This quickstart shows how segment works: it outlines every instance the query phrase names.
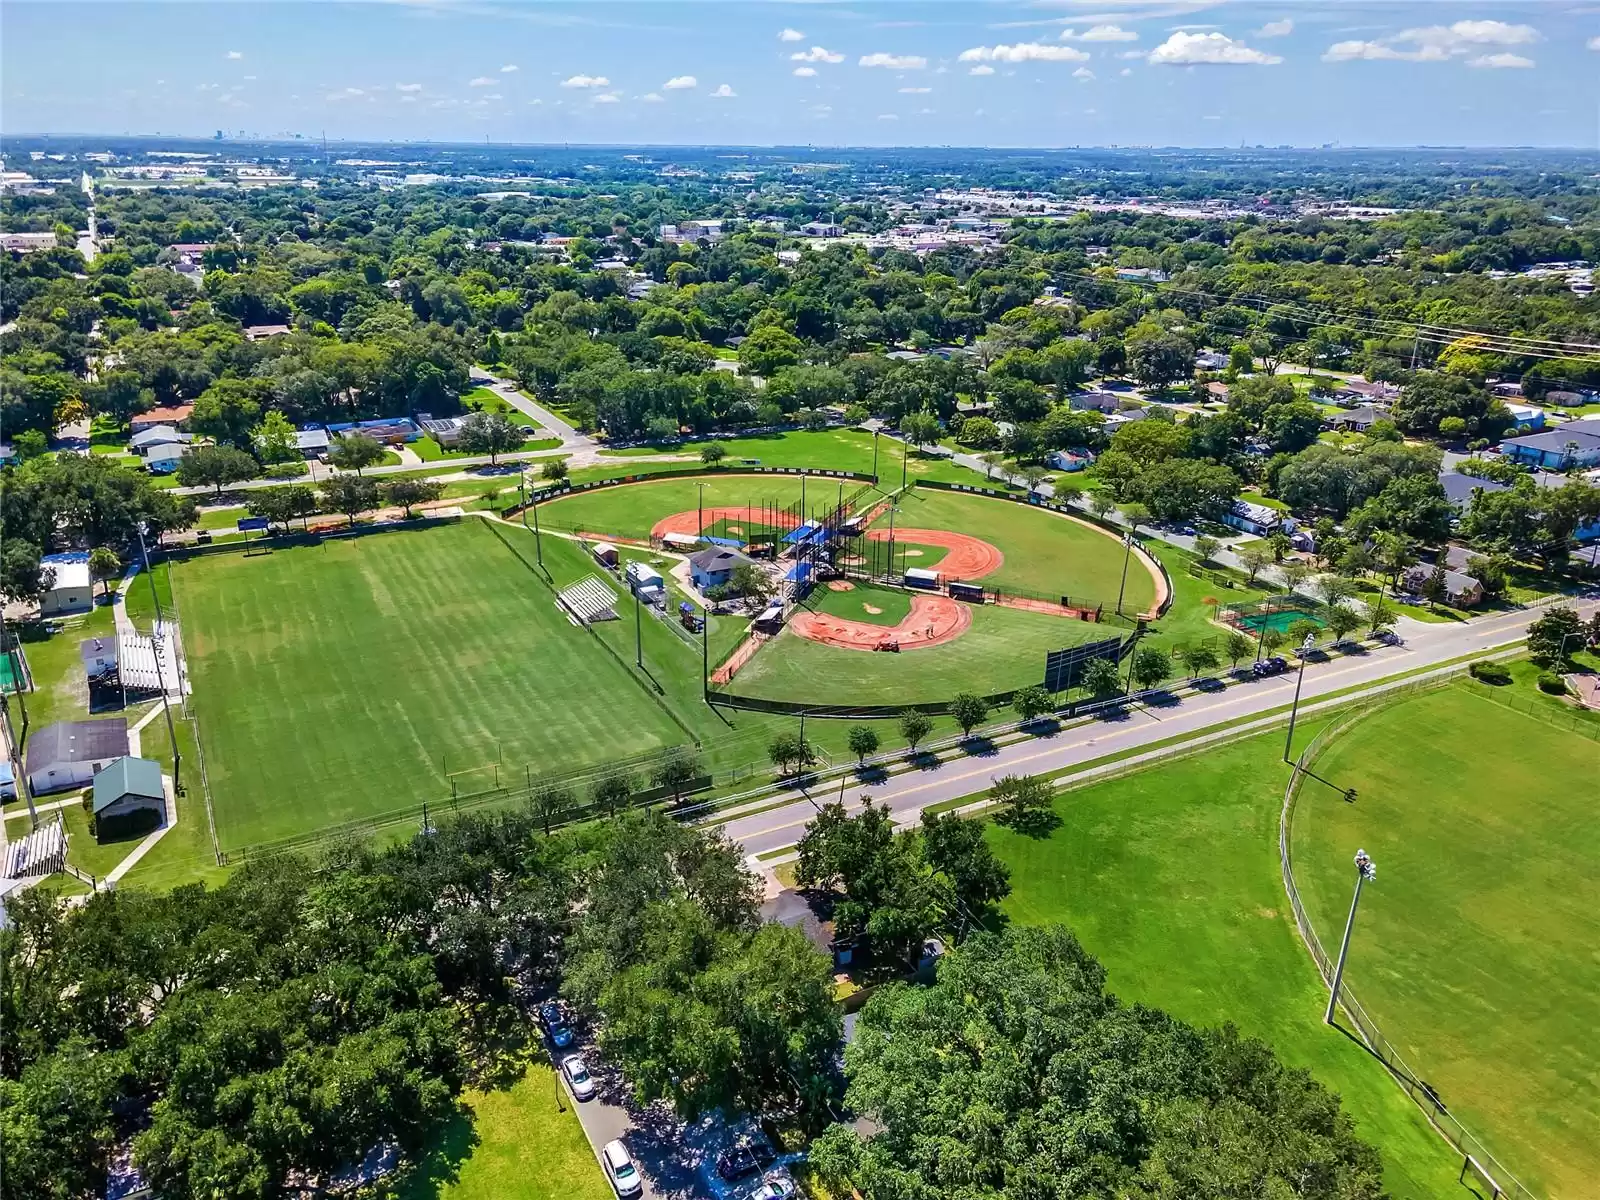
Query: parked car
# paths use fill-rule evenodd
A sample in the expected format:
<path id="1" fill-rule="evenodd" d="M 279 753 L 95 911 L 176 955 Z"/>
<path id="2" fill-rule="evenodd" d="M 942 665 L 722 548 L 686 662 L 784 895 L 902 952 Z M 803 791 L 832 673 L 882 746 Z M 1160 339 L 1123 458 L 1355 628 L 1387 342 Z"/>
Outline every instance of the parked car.
<path id="1" fill-rule="evenodd" d="M 1272 676 L 1283 673 L 1288 667 L 1287 660 L 1280 656 L 1274 656 L 1270 658 L 1259 660 L 1252 665 L 1252 674 L 1258 677 Z"/>
<path id="2" fill-rule="evenodd" d="M 716 1172 L 723 1180 L 732 1183 L 755 1175 L 775 1160 L 776 1154 L 764 1139 L 746 1138 L 718 1153 L 716 1161 Z"/>
<path id="3" fill-rule="evenodd" d="M 613 1140 L 604 1145 L 601 1155 L 602 1163 L 607 1176 L 618 1195 L 624 1197 L 640 1195 L 643 1187 L 642 1178 L 622 1140 Z"/>
<path id="4" fill-rule="evenodd" d="M 573 1033 L 560 1004 L 554 1001 L 548 1001 L 539 1008 L 540 1019 L 553 1044 L 558 1048 L 564 1048 L 572 1043 Z"/>
<path id="5" fill-rule="evenodd" d="M 596 1092 L 595 1083 L 582 1057 L 577 1055 L 569 1055 L 561 1061 L 561 1070 L 575 1099 L 585 1101 L 592 1099 Z"/>
<path id="6" fill-rule="evenodd" d="M 787 1168 L 780 1167 L 769 1171 L 762 1178 L 761 1184 L 750 1195 L 749 1200 L 795 1200 L 802 1195 L 798 1184 Z"/>

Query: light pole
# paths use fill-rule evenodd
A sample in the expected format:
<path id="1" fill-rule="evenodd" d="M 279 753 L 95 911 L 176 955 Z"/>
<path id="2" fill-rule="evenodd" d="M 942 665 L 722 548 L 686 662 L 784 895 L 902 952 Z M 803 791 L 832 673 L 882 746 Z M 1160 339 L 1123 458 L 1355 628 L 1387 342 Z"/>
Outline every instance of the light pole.
<path id="1" fill-rule="evenodd" d="M 1300 666 L 1297 675 L 1295 692 L 1284 750 L 1283 761 L 1287 763 L 1292 761 L 1290 755 L 1305 669 L 1309 654 L 1315 645 L 1315 637 L 1308 633 L 1298 651 L 1300 658 Z"/>
<path id="2" fill-rule="evenodd" d="M 1124 534 L 1123 540 L 1125 549 L 1124 563 L 1123 563 L 1116 611 L 1118 615 L 1122 615 L 1126 581 L 1131 554 L 1131 547 L 1133 543 L 1133 536 L 1130 532 Z"/>
<path id="3" fill-rule="evenodd" d="M 1364 849 L 1358 849 L 1354 859 L 1357 870 L 1357 877 L 1352 902 L 1344 931 L 1332 981 L 1330 997 L 1324 1019 L 1326 1024 L 1334 1024 L 1340 988 L 1362 888 L 1364 883 L 1375 878 L 1375 865 Z"/>
<path id="4" fill-rule="evenodd" d="M 879 481 L 878 468 L 878 456 L 880 429 L 873 429 L 873 468 L 872 470 L 873 480 L 875 484 Z"/>
<path id="5" fill-rule="evenodd" d="M 698 482 L 697 517 L 696 536 L 697 538 L 702 534 L 704 526 L 703 513 L 703 498 L 704 482 Z"/>

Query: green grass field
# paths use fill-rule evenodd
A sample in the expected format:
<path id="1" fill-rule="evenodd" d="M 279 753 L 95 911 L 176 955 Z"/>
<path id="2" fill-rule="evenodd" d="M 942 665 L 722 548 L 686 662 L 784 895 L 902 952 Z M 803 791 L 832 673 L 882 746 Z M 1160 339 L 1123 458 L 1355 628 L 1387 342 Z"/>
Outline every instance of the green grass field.
<path id="1" fill-rule="evenodd" d="M 649 538 L 654 524 L 668 515 L 698 509 L 703 489 L 704 508 L 749 506 L 749 516 L 738 524 L 761 527 L 763 506 L 791 507 L 800 504 L 803 495 L 807 510 L 819 514 L 838 501 L 841 481 L 845 497 L 862 486 L 859 482 L 848 480 L 813 479 L 796 476 L 728 475 L 703 479 L 683 478 L 624 485 L 554 500 L 539 507 L 541 525 L 643 540 Z"/>
<path id="2" fill-rule="evenodd" d="M 961 690 L 990 694 L 1043 682 L 1046 651 L 1119 635 L 1117 627 L 1077 621 L 1044 614 L 989 605 L 972 608 L 972 625 L 960 638 L 938 647 L 892 653 L 851 650 L 818 644 L 786 630 L 757 653 L 726 690 L 743 696 L 829 705 L 913 703 L 946 700 Z"/>
<path id="3" fill-rule="evenodd" d="M 398 1200 L 608 1200 L 613 1195 L 567 1097 L 564 1112 L 555 1105 L 559 1084 L 552 1067 L 535 1062 L 511 1088 L 484 1093 L 469 1093 L 464 1099 L 470 1112 L 447 1125 L 421 1163 L 398 1188 Z"/>
<path id="4" fill-rule="evenodd" d="M 838 617 L 884 626 L 895 626 L 909 614 L 912 596 L 903 590 L 879 587 L 856 583 L 848 590 L 835 590 L 825 587 L 817 588 L 807 600 L 806 607 Z"/>
<path id="5" fill-rule="evenodd" d="M 227 554 L 190 560 L 174 573 L 220 837 L 225 848 L 275 840 L 451 794 L 451 774 L 481 768 L 461 780 L 461 791 L 483 790 L 496 760 L 517 776 L 526 768 L 566 771 L 685 740 L 683 733 L 618 662 L 558 611 L 550 591 L 479 521 L 447 527 L 390 533 L 252 556 Z M 576 547 L 550 539 L 546 558 L 579 555 Z"/>
<path id="6" fill-rule="evenodd" d="M 916 489 L 900 501 L 896 527 L 952 530 L 983 539 L 999 549 L 1006 559 L 999 570 L 984 578 L 983 583 L 1001 588 L 1013 587 L 1048 596 L 1088 597 L 1104 603 L 1108 611 L 1116 606 L 1125 552 L 1118 538 L 1089 524 L 1014 502 L 929 489 Z M 1129 567 L 1123 609 L 1129 613 L 1146 611 L 1154 602 L 1155 583 L 1136 558 Z M 876 524 L 886 529 L 887 513 Z"/>
<path id="7" fill-rule="evenodd" d="M 1280 763 L 1282 733 L 1265 735 L 1061 795 L 1055 806 L 1062 823 L 1051 836 L 1034 839 L 993 824 L 986 829 L 992 845 L 1012 870 L 1013 894 L 1004 907 L 1013 922 L 1065 922 L 1108 968 L 1110 985 L 1124 999 L 1158 1006 L 1199 1025 L 1229 1022 L 1270 1044 L 1287 1063 L 1307 1069 L 1342 1098 L 1361 1135 L 1382 1150 L 1387 1189 L 1404 1200 L 1470 1196 L 1454 1182 L 1460 1163 L 1401 1089 L 1359 1045 L 1321 1022 L 1326 991 L 1288 913 L 1276 851 L 1277 818 L 1286 774 Z"/>
<path id="8" fill-rule="evenodd" d="M 1314 783 L 1303 792 L 1292 833 L 1297 878 L 1308 912 L 1325 945 L 1337 944 L 1353 886 L 1352 853 L 1364 846 L 1378 864 L 1377 880 L 1364 893 L 1346 978 L 1360 1001 L 1411 1065 L 1508 1169 L 1536 1192 L 1555 1197 L 1591 1195 L 1600 1172 L 1600 1040 L 1600 827 L 1595 820 L 1600 743 L 1492 701 L 1484 684 L 1463 682 L 1382 708 L 1333 742 L 1313 766 L 1325 779 L 1359 789 L 1355 804 Z"/>

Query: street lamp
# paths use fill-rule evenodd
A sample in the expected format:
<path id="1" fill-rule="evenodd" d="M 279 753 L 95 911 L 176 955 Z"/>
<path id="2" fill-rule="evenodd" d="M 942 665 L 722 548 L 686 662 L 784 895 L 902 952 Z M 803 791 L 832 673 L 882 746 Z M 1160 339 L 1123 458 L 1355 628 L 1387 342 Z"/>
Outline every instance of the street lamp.
<path id="1" fill-rule="evenodd" d="M 1336 1008 L 1352 932 L 1363 884 L 1375 878 L 1375 865 L 1364 849 L 1358 849 L 1354 861 L 1357 871 L 1357 878 L 1350 908 L 1333 977 L 1330 996 L 1324 1020 L 1326 1024 L 1334 1024 Z"/>
<path id="2" fill-rule="evenodd" d="M 1300 657 L 1300 663 L 1284 751 L 1283 759 L 1286 763 L 1291 761 L 1290 755 L 1305 669 L 1309 654 L 1315 647 L 1315 635 L 1308 633 L 1297 652 Z"/>
<path id="3" fill-rule="evenodd" d="M 1118 615 L 1122 615 L 1125 587 L 1133 541 L 1133 534 L 1129 532 L 1124 534 L 1123 539 L 1125 550 L 1124 562 L 1122 567 L 1121 582 L 1119 586 L 1119 593 L 1116 610 Z"/>

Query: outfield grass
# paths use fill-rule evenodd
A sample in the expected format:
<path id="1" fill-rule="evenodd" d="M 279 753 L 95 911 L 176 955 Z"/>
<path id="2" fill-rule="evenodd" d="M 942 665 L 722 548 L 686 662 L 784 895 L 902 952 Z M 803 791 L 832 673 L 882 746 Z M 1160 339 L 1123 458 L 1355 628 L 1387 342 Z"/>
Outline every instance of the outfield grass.
<path id="1" fill-rule="evenodd" d="M 554 1069 L 536 1062 L 510 1089 L 469 1093 L 463 1098 L 471 1117 L 463 1113 L 438 1136 L 419 1167 L 398 1188 L 398 1200 L 610 1200 L 612 1194 L 568 1098 L 563 1112 L 556 1105 L 559 1086 Z"/>
<path id="2" fill-rule="evenodd" d="M 219 831 L 225 849 L 276 839 L 450 795 L 453 775 L 476 768 L 459 780 L 462 791 L 478 791 L 491 784 L 493 762 L 516 777 L 527 769 L 564 771 L 681 742 L 684 734 L 624 669 L 560 613 L 552 596 L 486 525 L 471 520 L 454 526 L 387 533 L 252 556 L 225 554 L 180 563 L 174 576 Z M 549 554 L 579 552 L 563 545 Z"/>
<path id="3" fill-rule="evenodd" d="M 986 829 L 992 845 L 1011 869 L 1014 892 L 1004 907 L 1013 922 L 1065 922 L 1107 967 L 1112 988 L 1125 999 L 1158 1006 L 1199 1025 L 1233 1024 L 1270 1044 L 1291 1065 L 1303 1067 L 1341 1096 L 1361 1135 L 1383 1151 L 1386 1185 L 1394 1196 L 1412 1200 L 1469 1195 L 1454 1184 L 1460 1163 L 1388 1074 L 1356 1042 L 1322 1024 L 1324 988 L 1289 914 L 1278 867 L 1275 832 L 1285 773 L 1281 765 L 1282 735 L 1270 733 L 1061 795 L 1055 806 L 1062 823 L 1051 836 L 1035 839 L 992 824 Z"/>
<path id="4" fill-rule="evenodd" d="M 834 616 L 881 626 L 895 626 L 909 614 L 912 596 L 903 590 L 871 586 L 857 583 L 848 590 L 834 590 L 824 586 L 814 590 L 806 603 L 807 608 Z"/>
<path id="5" fill-rule="evenodd" d="M 731 474 L 725 476 L 671 479 L 619 486 L 553 500 L 540 507 L 540 521 L 547 526 L 643 540 L 648 539 L 655 523 L 668 515 L 698 509 L 703 492 L 704 508 L 751 506 L 749 524 L 760 525 L 763 506 L 796 507 L 804 497 L 808 512 L 821 513 L 838 501 L 841 481 L 845 497 L 863 485 L 855 480 L 807 479 L 798 476 Z"/>
<path id="6" fill-rule="evenodd" d="M 1000 569 L 983 579 L 985 584 L 1001 588 L 1012 587 L 1045 596 L 1086 597 L 1104 604 L 1108 612 L 1116 607 L 1125 553 L 1119 538 L 1092 525 L 1015 502 L 929 489 L 916 489 L 900 501 L 896 527 L 952 530 L 981 538 L 998 548 L 1006 559 Z M 1155 581 L 1136 557 L 1129 565 L 1123 610 L 1131 613 L 1147 611 L 1155 601 Z M 887 513 L 877 523 L 887 528 Z"/>
<path id="7" fill-rule="evenodd" d="M 1046 652 L 1119 634 L 1114 627 L 991 605 L 973 607 L 971 628 L 955 640 L 933 648 L 884 653 L 836 648 L 802 638 L 786 628 L 741 670 L 727 690 L 743 696 L 829 705 L 886 704 L 942 701 L 963 690 L 989 694 L 1043 682 Z"/>
<path id="8" fill-rule="evenodd" d="M 1435 1088 L 1452 1111 L 1523 1184 L 1551 1197 L 1591 1194 L 1600 1172 L 1600 1041 L 1600 960 L 1594 949 L 1600 938 L 1600 828 L 1594 817 L 1600 750 L 1595 741 L 1490 701 L 1486 685 L 1466 681 L 1383 708 L 1332 743 L 1313 766 L 1320 775 L 1360 794 L 1352 805 L 1327 788 L 1308 786 L 1297 809 L 1293 835 L 1296 875 L 1308 913 L 1326 945 L 1337 942 L 1350 900 L 1353 851 L 1364 846 L 1379 866 L 1377 881 L 1364 895 L 1346 979 L 1361 1002 L 1416 1071 Z"/>

